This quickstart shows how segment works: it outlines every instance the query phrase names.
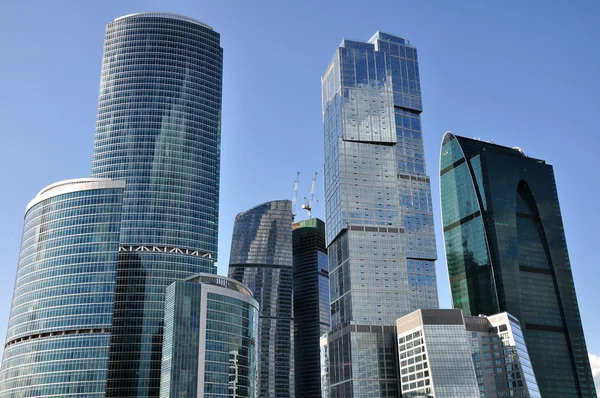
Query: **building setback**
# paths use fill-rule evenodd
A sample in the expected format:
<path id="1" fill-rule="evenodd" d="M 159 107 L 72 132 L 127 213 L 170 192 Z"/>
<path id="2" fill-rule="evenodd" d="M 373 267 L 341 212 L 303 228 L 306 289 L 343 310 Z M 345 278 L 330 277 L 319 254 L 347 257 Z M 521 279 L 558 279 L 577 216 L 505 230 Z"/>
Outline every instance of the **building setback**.
<path id="1" fill-rule="evenodd" d="M 325 190 L 326 240 L 329 258 L 332 333 L 328 339 L 329 380 L 332 397 L 398 397 L 400 393 L 395 327 L 396 319 L 419 308 L 438 308 L 438 302 L 434 264 L 436 253 L 430 186 L 425 167 L 420 114 L 422 110 L 417 50 L 407 40 L 378 31 L 368 42 L 344 40 L 334 55 L 322 78 L 322 105 L 325 149 Z"/>
<path id="2" fill-rule="evenodd" d="M 292 223 L 293 219 L 291 201 L 287 200 L 278 200 L 264 203 L 237 215 L 234 224 L 229 269 L 229 277 L 248 286 L 260 306 L 259 319 L 259 372 L 258 383 L 259 397 L 280 398 L 294 398 L 294 393 L 293 292 Z"/>
<path id="3" fill-rule="evenodd" d="M 492 314 L 506 311 L 515 316 L 520 322 L 541 394 L 544 398 L 596 397 L 568 254 L 552 166 L 541 160 L 527 157 L 519 147 L 511 148 L 445 133 L 441 150 L 441 197 L 445 246 L 454 307 L 469 315 Z"/>
<path id="4" fill-rule="evenodd" d="M 195 397 L 214 398 L 224 397 L 255 398 L 257 391 L 256 383 L 258 362 L 258 304 L 252 297 L 252 293 L 243 285 L 231 279 L 211 274 L 199 274 L 182 281 L 176 281 L 167 288 L 165 307 L 165 328 L 162 359 L 161 398 Z"/>
<path id="5" fill-rule="evenodd" d="M 295 381 L 295 389 L 296 397 L 321 397 L 320 345 L 321 335 L 328 332 L 330 325 L 329 286 L 327 254 L 325 244 L 325 223 L 316 217 L 292 224 L 293 251 L 294 323 Z"/>
<path id="6" fill-rule="evenodd" d="M 85 178 L 58 182 L 43 189 L 27 206 L 14 292 L 0 376 L 0 398 L 57 396 L 103 398 L 105 392 L 113 309 L 113 304 L 124 186 L 124 181 Z"/>
<path id="7" fill-rule="evenodd" d="M 478 317 L 464 316 L 460 310 L 442 309 L 444 310 L 426 309 L 416 311 L 397 320 L 399 356 L 402 379 L 402 398 L 434 397 L 460 397 L 469 398 L 514 396 L 532 398 L 539 398 L 540 396 L 519 323 L 513 316 L 507 313 L 498 314 L 488 317 L 482 315 Z"/>
<path id="8" fill-rule="evenodd" d="M 106 397 L 158 397 L 160 384 L 165 289 L 173 282 L 201 272 L 216 273 L 220 151 L 220 132 L 222 85 L 222 50 L 220 46 L 220 35 L 207 25 L 188 17 L 167 13 L 138 13 L 121 17 L 108 24 L 106 29 L 92 167 L 92 177 L 116 178 L 127 181 L 124 196 L 108 376 Z"/>

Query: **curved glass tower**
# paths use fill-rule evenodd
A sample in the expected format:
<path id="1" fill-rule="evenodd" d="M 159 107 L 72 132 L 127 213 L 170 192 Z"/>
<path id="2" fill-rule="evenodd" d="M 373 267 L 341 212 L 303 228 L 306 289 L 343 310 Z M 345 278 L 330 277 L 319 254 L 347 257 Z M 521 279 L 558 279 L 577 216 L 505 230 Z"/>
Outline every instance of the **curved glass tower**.
<path id="1" fill-rule="evenodd" d="M 103 398 L 105 390 L 119 240 L 124 181 L 88 178 L 55 183 L 43 189 L 27 207 L 18 267 L 0 378 L 0 397 L 78 397 Z"/>
<path id="2" fill-rule="evenodd" d="M 229 277 L 246 284 L 253 293 L 260 306 L 259 329 L 259 397 L 280 398 L 294 398 L 293 307 L 292 293 L 293 289 L 292 225 L 293 218 L 290 200 L 280 200 L 265 203 L 237 215 L 234 224 L 229 270 Z"/>
<path id="3" fill-rule="evenodd" d="M 163 348 L 163 359 L 160 398 L 194 397 L 201 396 L 207 398 L 233 397 L 242 398 L 256 398 L 257 387 L 256 383 L 258 363 L 258 304 L 247 287 L 236 281 L 226 277 L 209 274 L 199 274 L 182 281 L 176 281 L 167 288 L 165 307 L 165 332 Z"/>
<path id="4" fill-rule="evenodd" d="M 160 385 L 164 291 L 174 281 L 201 272 L 216 273 L 218 209 L 220 153 L 221 88 L 222 84 L 222 52 L 219 34 L 206 25 L 188 17 L 166 13 L 139 13 L 121 17 L 108 24 L 106 32 L 92 167 L 92 177 L 118 178 L 127 181 L 124 196 L 115 299 L 114 320 L 108 374 L 107 397 L 124 396 L 157 397 Z"/>
<path id="5" fill-rule="evenodd" d="M 552 166 L 539 159 L 527 157 L 519 147 L 511 148 L 445 133 L 442 144 L 440 165 L 443 226 L 447 261 L 454 307 L 462 310 L 466 315 L 492 314 L 507 311 L 516 317 L 520 323 L 541 394 L 544 398 L 591 397 L 596 396 L 573 280 Z"/>

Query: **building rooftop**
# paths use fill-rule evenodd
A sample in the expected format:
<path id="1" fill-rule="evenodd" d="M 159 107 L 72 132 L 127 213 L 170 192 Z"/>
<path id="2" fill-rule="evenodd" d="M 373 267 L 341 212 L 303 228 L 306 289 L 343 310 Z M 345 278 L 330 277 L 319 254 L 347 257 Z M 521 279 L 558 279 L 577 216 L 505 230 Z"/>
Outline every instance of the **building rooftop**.
<path id="1" fill-rule="evenodd" d="M 163 18 L 179 20 L 193 23 L 204 27 L 213 31 L 212 27 L 202 22 L 192 18 L 182 15 L 173 13 L 165 12 L 140 12 L 138 13 L 134 13 L 122 16 L 115 19 L 114 22 L 122 20 L 127 18 L 134 17 L 148 17 Z"/>

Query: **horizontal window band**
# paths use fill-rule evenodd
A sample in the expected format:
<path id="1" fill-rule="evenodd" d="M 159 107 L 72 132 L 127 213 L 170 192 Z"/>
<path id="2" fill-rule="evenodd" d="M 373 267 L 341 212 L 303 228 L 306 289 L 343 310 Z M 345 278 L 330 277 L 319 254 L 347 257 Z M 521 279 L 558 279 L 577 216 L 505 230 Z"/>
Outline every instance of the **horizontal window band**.
<path id="1" fill-rule="evenodd" d="M 480 216 L 482 212 L 478 211 L 459 220 L 452 223 L 448 225 L 443 228 L 443 232 L 446 232 L 458 226 L 466 223 Z"/>
<path id="2" fill-rule="evenodd" d="M 404 228 L 383 227 L 363 226 L 351 225 L 350 227 L 349 225 L 349 230 L 354 231 L 379 232 L 396 233 L 404 233 Z"/>
<path id="3" fill-rule="evenodd" d="M 465 162 L 465 158 L 463 156 L 462 158 L 458 160 L 452 164 L 441 170 L 440 175 L 441 176 L 442 176 L 448 172 L 459 166 L 461 164 Z"/>
<path id="4" fill-rule="evenodd" d="M 549 325 L 533 324 L 528 323 L 526 324 L 525 325 L 525 329 L 530 330 L 542 331 L 546 331 L 560 333 L 565 333 L 565 328 L 561 326 L 553 326 Z"/>
<path id="5" fill-rule="evenodd" d="M 108 328 L 96 328 L 92 329 L 75 329 L 63 330 L 41 333 L 24 336 L 9 341 L 5 344 L 5 348 L 17 343 L 41 338 L 50 337 L 64 336 L 69 335 L 92 334 L 103 334 L 110 333 L 111 330 Z"/>
<path id="6" fill-rule="evenodd" d="M 532 220 L 534 220 L 538 218 L 538 217 L 539 216 L 526 213 L 518 212 L 516 214 L 518 218 L 534 219 Z"/>
<path id="7" fill-rule="evenodd" d="M 520 271 L 543 274 L 552 275 L 552 270 L 549 268 L 542 268 L 527 266 L 519 266 Z"/>
<path id="8" fill-rule="evenodd" d="M 438 259 L 435 258 L 421 258 L 411 257 L 407 257 L 407 260 L 427 261 L 434 262 Z"/>

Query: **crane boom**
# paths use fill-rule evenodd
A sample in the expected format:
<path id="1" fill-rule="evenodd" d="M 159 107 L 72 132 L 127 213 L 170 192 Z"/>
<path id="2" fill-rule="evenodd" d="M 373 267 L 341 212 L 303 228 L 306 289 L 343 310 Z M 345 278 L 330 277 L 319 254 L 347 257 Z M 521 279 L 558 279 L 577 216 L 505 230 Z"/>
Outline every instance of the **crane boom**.
<path id="1" fill-rule="evenodd" d="M 296 215 L 296 209 L 297 195 L 299 183 L 299 178 L 300 172 L 297 172 L 297 175 L 294 186 L 294 192 L 292 202 L 292 213 L 295 218 Z"/>
<path id="2" fill-rule="evenodd" d="M 317 172 L 316 171 L 313 179 L 312 182 L 310 197 L 310 200 L 308 200 L 305 195 L 304 202 L 302 206 L 303 209 L 307 210 L 309 220 L 312 216 L 312 206 L 314 198 L 315 189 L 317 176 Z"/>

